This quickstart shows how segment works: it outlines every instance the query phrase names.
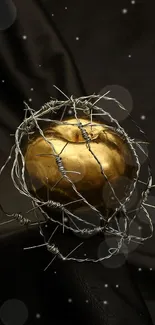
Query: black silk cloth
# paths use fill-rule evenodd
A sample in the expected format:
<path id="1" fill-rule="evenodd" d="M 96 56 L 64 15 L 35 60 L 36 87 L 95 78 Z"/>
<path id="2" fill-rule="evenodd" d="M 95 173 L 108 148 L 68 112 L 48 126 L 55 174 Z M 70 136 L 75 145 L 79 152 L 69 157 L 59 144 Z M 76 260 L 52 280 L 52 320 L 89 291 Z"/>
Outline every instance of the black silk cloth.
<path id="1" fill-rule="evenodd" d="M 154 127 L 155 59 L 153 1 L 135 1 L 128 2 L 111 0 L 107 2 L 99 0 L 95 2 L 83 1 L 65 1 L 13 0 L 17 11 L 17 17 L 10 27 L 0 31 L 0 161 L 1 167 L 8 155 L 14 139 L 10 134 L 14 134 L 17 127 L 24 117 L 24 101 L 28 102 L 35 111 L 52 97 L 63 100 L 63 95 L 52 86 L 57 85 L 67 96 L 79 97 L 96 93 L 108 85 L 119 85 L 127 89 L 132 95 L 134 104 L 133 117 L 147 134 L 150 142 L 150 156 L 153 163 L 155 159 L 153 146 L 155 138 Z M 0 273 L 1 284 L 0 299 L 0 324 L 23 324 L 22 315 L 17 315 L 19 311 L 8 310 L 9 319 L 2 307 L 8 299 L 14 299 L 24 302 L 29 314 L 25 320 L 25 324 L 73 324 L 111 325 L 150 324 L 155 323 L 154 311 L 155 287 L 154 273 L 155 269 L 155 238 L 150 239 L 131 253 L 125 263 L 118 267 L 109 268 L 100 263 L 82 263 L 61 261 L 57 258 L 45 272 L 43 270 L 53 257 L 46 251 L 45 247 L 24 251 L 24 247 L 36 245 L 43 242 L 37 227 L 27 228 L 20 226 L 16 221 L 0 227 L 0 254 L 1 258 Z M 31 207 L 30 202 L 24 197 L 19 194 L 12 184 L 10 176 L 11 164 L 9 164 L 1 175 L 0 186 L 0 202 L 6 211 L 11 213 L 20 211 L 25 212 Z M 69 252 L 71 245 L 78 244 L 78 238 L 68 231 L 63 236 L 61 231 L 57 232 L 57 244 Z M 84 241 L 84 245 L 81 249 L 81 254 L 91 255 L 97 249 L 100 238 L 97 236 Z M 46 229 L 48 236 L 53 230 L 50 224 Z M 141 115 L 147 116 L 145 122 L 140 119 Z M 4 217 L 1 212 L 2 221 Z"/>

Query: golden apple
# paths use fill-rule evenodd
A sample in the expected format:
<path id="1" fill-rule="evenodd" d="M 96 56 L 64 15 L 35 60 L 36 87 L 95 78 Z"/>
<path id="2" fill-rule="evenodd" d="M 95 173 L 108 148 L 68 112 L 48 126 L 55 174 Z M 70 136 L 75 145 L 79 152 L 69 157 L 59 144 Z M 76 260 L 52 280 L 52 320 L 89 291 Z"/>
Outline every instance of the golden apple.
<path id="1" fill-rule="evenodd" d="M 72 187 L 72 185 L 67 178 L 63 177 L 59 169 L 54 155 L 60 154 L 61 159 L 63 166 L 67 173 L 67 175 L 76 187 L 77 191 L 81 193 L 92 205 L 98 206 L 102 205 L 106 206 L 106 189 L 109 181 L 112 186 L 117 187 L 116 184 L 120 184 L 118 192 L 124 194 L 124 189 L 119 182 L 119 180 L 124 178 L 130 180 L 133 178 L 133 173 L 135 169 L 133 165 L 133 156 L 131 150 L 125 140 L 116 132 L 115 132 L 106 125 L 96 125 L 100 123 L 94 122 L 90 125 L 84 126 L 84 128 L 91 139 L 89 143 L 91 150 L 90 151 L 78 127 L 76 119 L 72 118 L 65 121 L 74 125 L 57 124 L 49 126 L 44 132 L 48 142 L 46 142 L 42 136 L 38 136 L 29 140 L 25 153 L 25 158 L 26 168 L 31 181 L 33 191 L 43 200 L 51 199 L 62 203 L 69 202 L 80 199 Z M 80 121 L 83 125 L 91 122 L 86 119 L 80 117 Z M 77 207 L 85 203 L 78 202 Z M 96 160 L 91 152 L 98 158 Z M 105 176 L 101 171 L 102 166 Z M 51 145 L 54 145 L 55 152 Z M 71 205 L 75 208 L 74 204 Z M 100 162 L 100 166 L 97 160 Z"/>

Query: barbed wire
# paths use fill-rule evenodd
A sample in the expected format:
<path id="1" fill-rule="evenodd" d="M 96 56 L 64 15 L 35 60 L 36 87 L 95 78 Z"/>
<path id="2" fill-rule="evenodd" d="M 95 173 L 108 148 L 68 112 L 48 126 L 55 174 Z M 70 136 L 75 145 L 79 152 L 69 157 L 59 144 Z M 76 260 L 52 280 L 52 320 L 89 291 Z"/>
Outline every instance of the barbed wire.
<path id="1" fill-rule="evenodd" d="M 93 94 L 94 95 L 77 98 L 67 96 L 58 88 L 54 86 L 57 89 L 66 97 L 66 101 L 60 101 L 52 98 L 49 102 L 42 106 L 40 110 L 36 111 L 32 110 L 26 102 L 25 105 L 25 116 L 23 121 L 18 127 L 15 133 L 15 143 L 11 150 L 10 154 L 5 163 L 0 170 L 0 176 L 14 153 L 14 159 L 11 171 L 11 178 L 16 189 L 23 195 L 29 198 L 33 204 L 33 208 L 26 212 L 26 214 L 34 212 L 38 209 L 45 218 L 45 222 L 48 221 L 58 225 L 55 230 L 60 226 L 76 234 L 86 235 L 95 235 L 102 232 L 118 237 L 119 239 L 117 248 L 110 248 L 107 255 L 98 259 L 86 258 L 80 258 L 68 257 L 82 245 L 79 245 L 69 254 L 66 257 L 62 255 L 59 248 L 54 245 L 50 243 L 52 236 L 48 242 L 45 241 L 42 246 L 46 246 L 47 250 L 54 254 L 53 260 L 57 257 L 63 260 L 73 260 L 79 262 L 98 262 L 111 257 L 111 256 L 120 252 L 122 246 L 124 242 L 137 242 L 142 243 L 153 236 L 153 226 L 152 221 L 146 208 L 148 198 L 150 191 L 154 186 L 152 183 L 152 177 L 150 161 L 148 165 L 148 181 L 144 182 L 140 180 L 141 165 L 134 144 L 145 154 L 140 144 L 144 141 L 136 141 L 130 137 L 116 119 L 111 116 L 107 111 L 97 105 L 101 99 L 114 102 L 123 110 L 126 110 L 121 103 L 112 97 L 108 97 L 109 91 L 102 96 Z M 46 122 L 55 125 L 72 125 L 77 126 L 86 145 L 86 147 L 98 164 L 102 175 L 112 192 L 115 199 L 119 205 L 108 219 L 94 206 L 78 191 L 74 183 L 67 174 L 69 173 L 81 174 L 75 171 L 68 171 L 64 169 L 63 160 L 60 156 L 68 144 L 68 140 L 58 155 L 51 139 L 49 140 L 39 124 L 41 122 Z M 38 154 L 38 156 L 50 156 L 54 157 L 61 177 L 53 187 L 57 185 L 62 179 L 66 179 L 70 184 L 72 189 L 79 198 L 79 200 L 73 200 L 68 203 L 64 204 L 50 200 L 44 201 L 31 193 L 25 178 L 26 164 L 22 146 L 23 139 L 27 134 L 28 140 L 30 135 L 35 135 L 37 130 L 38 134 L 51 148 L 52 153 L 48 154 Z M 103 127 L 103 123 L 95 123 L 92 118 L 97 116 L 101 120 L 106 115 L 114 126 L 104 124 L 104 128 L 112 130 L 122 137 L 131 151 L 136 163 L 136 174 L 132 182 L 129 193 L 122 202 L 117 196 L 114 189 L 109 180 L 100 161 L 94 153 L 91 147 L 92 138 L 84 127 L 91 126 L 91 131 L 94 125 Z M 100 219 L 104 222 L 104 226 L 97 226 L 93 223 L 85 220 L 81 218 L 69 210 L 67 206 L 79 201 L 84 202 L 87 207 L 98 215 Z M 150 234 L 146 237 L 137 236 L 130 234 L 130 229 L 133 222 L 142 209 L 149 223 Z M 134 193 L 138 183 L 142 183 L 146 186 L 142 192 L 138 207 L 135 211 L 134 216 L 129 218 L 130 211 L 127 211 L 127 205 Z M 8 222 L 18 221 L 22 226 L 32 224 L 28 218 L 19 213 L 10 214 L 4 213 L 8 216 L 13 218 Z M 44 207 L 60 210 L 63 216 L 62 221 L 55 219 L 44 210 Z M 64 223 L 64 214 L 71 220 L 74 225 L 73 220 L 77 220 L 86 226 L 82 228 L 77 226 L 74 228 Z M 72 123 L 68 121 L 63 121 L 64 113 L 71 108 L 77 123 Z M 119 224 L 117 216 L 121 212 L 123 213 L 124 223 L 124 231 L 120 230 Z M 83 124 L 77 114 L 79 112 L 91 120 L 90 122 Z M 54 114 L 56 115 L 62 111 L 62 117 L 58 120 L 43 116 Z M 37 218 L 40 229 L 40 234 L 44 237 L 41 227 Z M 134 123 L 141 133 L 144 133 L 131 118 Z M 115 220 L 116 222 L 116 228 L 110 223 Z M 33 248 L 42 247 L 40 245 Z M 30 116 L 27 118 L 28 112 Z"/>

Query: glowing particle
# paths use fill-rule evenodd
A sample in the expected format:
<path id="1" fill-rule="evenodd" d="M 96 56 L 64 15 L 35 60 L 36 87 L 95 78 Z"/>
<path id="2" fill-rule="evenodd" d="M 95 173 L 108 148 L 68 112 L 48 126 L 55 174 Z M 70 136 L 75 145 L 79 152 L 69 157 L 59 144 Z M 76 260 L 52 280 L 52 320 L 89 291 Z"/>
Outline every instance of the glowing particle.
<path id="1" fill-rule="evenodd" d="M 120 287 L 119 286 L 119 284 L 116 284 L 116 288 Z"/>
<path id="2" fill-rule="evenodd" d="M 68 300 L 69 303 L 72 303 L 72 299 L 70 297 Z"/>
<path id="3" fill-rule="evenodd" d="M 52 14 L 52 17 L 54 17 L 54 14 Z"/>
<path id="4" fill-rule="evenodd" d="M 106 305 L 109 303 L 107 301 L 103 301 L 103 304 Z"/>
<path id="5" fill-rule="evenodd" d="M 34 88 L 29 89 L 32 91 L 34 91 Z"/>
<path id="6" fill-rule="evenodd" d="M 54 275 L 55 274 L 58 272 L 54 271 Z"/>
<path id="7" fill-rule="evenodd" d="M 66 10 L 69 8 L 65 7 L 65 11 Z"/>
<path id="8" fill-rule="evenodd" d="M 38 318 L 39 320 L 41 316 L 38 312 L 36 315 L 37 320 Z"/>
<path id="9" fill-rule="evenodd" d="M 132 0 L 131 3 L 131 4 L 135 4 L 135 0 Z"/>
<path id="10" fill-rule="evenodd" d="M 148 269 L 151 271 L 152 271 L 152 268 Z"/>
<path id="11" fill-rule="evenodd" d="M 123 10 L 122 8 L 122 13 L 125 14 L 127 14 L 128 11 L 125 7 Z"/>
<path id="12" fill-rule="evenodd" d="M 143 228 L 140 226 L 138 226 L 138 230 L 141 230 Z"/>
<path id="13" fill-rule="evenodd" d="M 76 37 L 77 42 L 79 39 L 79 37 Z"/>
<path id="14" fill-rule="evenodd" d="M 27 322 L 28 316 L 28 310 L 26 306 L 22 301 L 15 299 L 10 299 L 6 301 L 5 301 L 1 307 L 0 305 L 0 324 L 4 324 L 4 325 L 8 324 L 9 325 L 14 324 L 18 324 L 23 325 Z"/>
<path id="15" fill-rule="evenodd" d="M 90 301 L 86 300 L 86 304 L 87 303 Z"/>
<path id="16" fill-rule="evenodd" d="M 68 114 L 72 115 L 70 114 L 72 114 L 72 110 L 68 110 Z"/>
<path id="17" fill-rule="evenodd" d="M 28 36 L 24 35 L 21 37 L 25 40 L 28 38 L 26 37 Z"/>
<path id="18" fill-rule="evenodd" d="M 142 268 L 138 268 L 138 271 L 142 271 Z"/>
<path id="19" fill-rule="evenodd" d="M 4 81 L 6 80 L 2 80 L 2 83 L 6 82 Z"/>
<path id="20" fill-rule="evenodd" d="M 33 101 L 31 100 L 33 99 L 29 98 L 29 102 Z"/>
<path id="21" fill-rule="evenodd" d="M 145 114 L 144 116 L 143 114 L 141 117 L 142 120 L 145 120 L 146 118 Z"/>
<path id="22" fill-rule="evenodd" d="M 107 288 L 108 286 L 108 284 L 105 284 L 104 287 Z"/>
<path id="23" fill-rule="evenodd" d="M 17 16 L 17 9 L 15 5 L 13 0 L 3 0 L 5 1 L 0 1 L 0 31 L 4 31 L 6 30 L 13 25 Z"/>
<path id="24" fill-rule="evenodd" d="M 128 57 L 131 58 L 131 54 L 129 54 Z"/>

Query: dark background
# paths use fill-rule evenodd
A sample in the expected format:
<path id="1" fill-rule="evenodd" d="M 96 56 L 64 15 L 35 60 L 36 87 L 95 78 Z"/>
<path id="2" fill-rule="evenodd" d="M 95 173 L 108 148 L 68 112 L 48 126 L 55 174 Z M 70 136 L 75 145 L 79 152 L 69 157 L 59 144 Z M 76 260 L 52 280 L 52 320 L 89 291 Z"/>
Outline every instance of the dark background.
<path id="1" fill-rule="evenodd" d="M 15 132 L 16 128 L 24 117 L 24 101 L 28 101 L 33 109 L 39 109 L 51 96 L 61 99 L 65 98 L 54 88 L 53 83 L 67 95 L 82 96 L 100 92 L 115 84 L 115 95 L 121 98 L 123 89 L 127 90 L 133 100 L 132 117 L 147 135 L 150 143 L 149 148 L 150 157 L 153 168 L 155 161 L 154 149 L 155 139 L 154 125 L 155 115 L 154 95 L 155 91 L 155 42 L 154 1 L 117 1 L 113 0 L 105 1 L 98 0 L 91 2 L 87 1 L 80 1 L 14 0 L 17 11 L 17 17 L 10 27 L 0 31 L 0 161 L 2 165 L 8 155 L 13 139 L 10 135 Z M 74 323 L 106 324 L 151 324 L 151 318 L 155 324 L 155 282 L 154 278 L 155 268 L 155 241 L 154 237 L 128 255 L 128 262 L 117 268 L 110 268 L 91 263 L 85 264 L 54 262 L 47 272 L 43 272 L 44 267 L 48 264 L 50 256 L 45 249 L 23 252 L 23 247 L 33 245 L 41 241 L 36 229 L 27 230 L 14 223 L 0 227 L 0 254 L 1 258 L 0 275 L 1 285 L 0 298 L 1 302 L 0 317 L 2 324 L 14 325 L 33 324 L 37 323 L 44 324 Z M 0 202 L 8 212 L 27 211 L 31 205 L 29 201 L 15 190 L 11 182 L 9 165 L 1 176 L 0 187 Z M 19 301 L 24 303 L 28 312 L 28 318 L 25 310 L 19 305 Z M 96 243 L 94 238 L 88 246 L 92 250 Z M 64 244 L 63 240 L 60 235 L 60 244 Z M 152 201 L 155 194 L 152 190 Z M 154 211 L 150 210 L 153 219 Z M 107 300 L 107 304 L 102 303 Z"/>

